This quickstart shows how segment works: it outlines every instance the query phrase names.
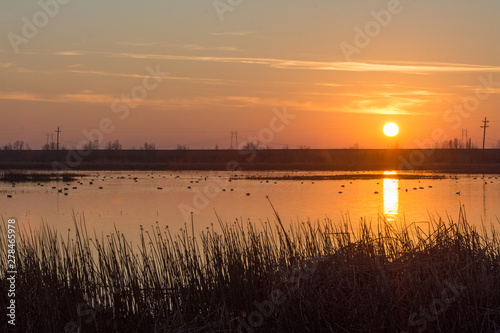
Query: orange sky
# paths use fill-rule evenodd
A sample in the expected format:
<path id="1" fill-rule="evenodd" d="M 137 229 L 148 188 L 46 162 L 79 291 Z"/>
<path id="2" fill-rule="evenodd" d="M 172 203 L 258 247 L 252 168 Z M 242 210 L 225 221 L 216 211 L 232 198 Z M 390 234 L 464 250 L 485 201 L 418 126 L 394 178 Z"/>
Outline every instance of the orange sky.
<path id="1" fill-rule="evenodd" d="M 91 1 L 46 0 L 39 3 L 8 0 L 0 3 L 0 28 L 3 36 L 0 43 L 0 145 L 19 139 L 38 149 L 46 142 L 46 135 L 61 126 L 61 143 L 71 148 L 86 139 L 85 133 L 98 129 L 102 119 L 108 119 L 113 129 L 101 134 L 103 143 L 118 138 L 125 148 L 137 147 L 146 142 L 154 142 L 158 148 L 174 148 L 179 144 L 195 148 L 230 147 L 230 131 L 238 131 L 240 143 L 272 129 L 272 139 L 262 142 L 274 147 L 347 148 L 357 143 L 361 148 L 377 148 L 398 145 L 407 149 L 426 143 L 461 136 L 464 128 L 475 144 L 482 145 L 481 119 L 489 118 L 487 146 L 492 148 L 500 138 L 500 43 L 500 2 L 483 0 L 469 1 L 328 1 L 324 0 L 214 1 L 177 0 L 173 1 Z M 285 108 L 290 117 L 283 128 L 270 125 L 277 111 Z M 383 125 L 391 120 L 399 125 L 400 133 L 393 139 L 382 134 Z"/>

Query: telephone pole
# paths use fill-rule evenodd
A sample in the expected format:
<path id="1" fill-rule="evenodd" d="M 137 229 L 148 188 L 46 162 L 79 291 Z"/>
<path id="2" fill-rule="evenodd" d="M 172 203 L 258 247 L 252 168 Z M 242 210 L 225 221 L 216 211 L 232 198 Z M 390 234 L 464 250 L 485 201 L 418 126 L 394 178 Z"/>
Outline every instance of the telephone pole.
<path id="1" fill-rule="evenodd" d="M 55 131 L 57 134 L 57 140 L 56 149 L 58 152 L 59 148 L 59 134 L 61 131 L 59 129 L 59 125 L 56 131 L 55 129 Z"/>
<path id="2" fill-rule="evenodd" d="M 490 122 L 489 121 L 488 122 L 486 116 L 483 122 L 484 124 L 484 125 L 479 127 L 484 128 L 483 137 L 483 151 L 485 148 L 485 138 L 486 128 L 490 127 L 486 124 Z"/>

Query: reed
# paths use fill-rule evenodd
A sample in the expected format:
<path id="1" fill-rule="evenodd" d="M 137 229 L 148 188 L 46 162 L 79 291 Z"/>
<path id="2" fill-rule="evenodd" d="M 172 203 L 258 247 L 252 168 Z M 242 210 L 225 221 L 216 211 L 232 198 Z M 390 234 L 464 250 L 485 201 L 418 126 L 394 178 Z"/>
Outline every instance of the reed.
<path id="1" fill-rule="evenodd" d="M 176 234 L 158 224 L 147 230 L 140 226 L 140 244 L 131 245 L 118 230 L 108 236 L 89 235 L 84 220 L 74 220 L 74 229 L 63 235 L 45 224 L 36 230 L 26 229 L 19 233 L 17 245 L 17 328 L 24 332 L 73 332 L 77 327 L 86 332 L 337 332 L 368 331 L 375 332 L 430 331 L 491 332 L 500 327 L 500 241 L 495 231 L 477 230 L 468 224 L 465 214 L 461 209 L 458 221 L 431 219 L 428 228 L 390 224 L 381 217 L 377 223 L 360 222 L 358 226 L 346 219 L 339 224 L 327 219 L 323 221 L 297 223 L 286 229 L 279 223 L 237 220 L 233 223 L 224 223 L 218 218 L 219 226 L 209 228 L 196 236 L 188 224 Z M 6 276 L 2 270 L 0 296 L 4 305 L 7 292 Z M 6 237 L 0 237 L 0 257 L 6 258 Z M 0 225 L 0 234 L 7 235 L 5 220 Z"/>

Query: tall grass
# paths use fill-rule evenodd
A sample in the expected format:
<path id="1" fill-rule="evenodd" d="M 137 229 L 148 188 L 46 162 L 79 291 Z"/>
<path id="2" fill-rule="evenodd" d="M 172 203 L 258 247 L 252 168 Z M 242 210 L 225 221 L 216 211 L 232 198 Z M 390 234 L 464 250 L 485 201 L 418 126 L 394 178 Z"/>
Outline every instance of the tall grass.
<path id="1" fill-rule="evenodd" d="M 397 332 L 401 331 L 492 332 L 500 327 L 500 242 L 496 232 L 476 231 L 468 222 L 462 210 L 457 221 L 432 219 L 427 232 L 417 227 L 391 224 L 382 219 L 373 225 L 363 221 L 356 226 L 347 219 L 339 225 L 329 220 L 296 224 L 287 229 L 283 228 L 277 214 L 277 223 L 263 222 L 257 224 L 241 220 L 228 224 L 219 220 L 220 228 L 210 228 L 197 235 L 187 226 L 174 234 L 168 228 L 156 224 L 149 231 L 140 226 L 140 243 L 133 246 L 118 230 L 107 236 L 89 235 L 84 220 L 74 222 L 74 229 L 63 235 L 46 225 L 36 230 L 27 229 L 19 234 L 17 246 L 17 328 L 24 332 L 63 332 L 79 326 L 84 332 L 236 332 L 242 321 L 249 323 L 252 312 L 258 311 L 257 304 L 272 299 L 277 290 L 285 301 L 273 306 L 273 314 L 263 316 L 263 321 L 240 331 L 283 332 Z M 1 271 L 1 296 L 3 313 L 7 290 L 6 275 Z M 0 237 L 0 257 L 6 258 L 6 237 Z M 6 224 L 0 224 L 0 234 L 6 235 Z"/>

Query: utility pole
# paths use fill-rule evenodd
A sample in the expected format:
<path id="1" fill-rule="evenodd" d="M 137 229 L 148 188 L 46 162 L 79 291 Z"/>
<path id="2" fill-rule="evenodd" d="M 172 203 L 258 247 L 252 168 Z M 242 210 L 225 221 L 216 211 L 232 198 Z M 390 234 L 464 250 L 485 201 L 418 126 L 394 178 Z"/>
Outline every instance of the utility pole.
<path id="1" fill-rule="evenodd" d="M 56 149 L 58 152 L 59 148 L 59 134 L 61 131 L 59 129 L 59 125 L 56 131 L 55 129 L 55 131 L 57 134 L 57 142 Z"/>
<path id="2" fill-rule="evenodd" d="M 233 131 L 231 131 L 230 133 L 231 139 L 230 148 L 232 151 L 233 147 Z"/>
<path id="3" fill-rule="evenodd" d="M 238 146 L 238 133 L 239 132 L 235 131 L 235 149 L 236 149 L 240 148 Z"/>
<path id="4" fill-rule="evenodd" d="M 489 121 L 488 122 L 486 116 L 483 122 L 484 124 L 484 125 L 479 127 L 484 128 L 483 137 L 483 151 L 485 148 L 485 138 L 486 128 L 490 127 L 486 124 L 490 122 Z"/>

